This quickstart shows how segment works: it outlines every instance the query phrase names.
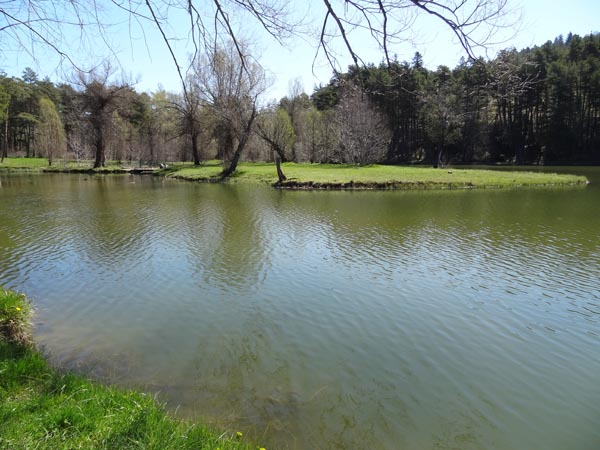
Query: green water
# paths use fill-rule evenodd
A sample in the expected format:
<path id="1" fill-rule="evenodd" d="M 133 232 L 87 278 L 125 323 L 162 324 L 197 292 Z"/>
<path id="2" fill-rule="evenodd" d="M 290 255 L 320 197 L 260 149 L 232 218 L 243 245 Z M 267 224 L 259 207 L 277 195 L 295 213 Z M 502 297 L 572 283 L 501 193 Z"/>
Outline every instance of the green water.
<path id="1" fill-rule="evenodd" d="M 19 175 L 0 172 L 0 284 L 28 293 L 36 305 L 36 337 L 54 363 L 124 386 L 132 386 L 154 393 L 180 416 L 198 418 L 232 430 L 243 430 L 267 449 L 600 449 L 600 169 L 570 168 L 598 182 L 583 188 L 396 192 L 284 192 L 256 185 L 207 185 L 131 176 Z"/>

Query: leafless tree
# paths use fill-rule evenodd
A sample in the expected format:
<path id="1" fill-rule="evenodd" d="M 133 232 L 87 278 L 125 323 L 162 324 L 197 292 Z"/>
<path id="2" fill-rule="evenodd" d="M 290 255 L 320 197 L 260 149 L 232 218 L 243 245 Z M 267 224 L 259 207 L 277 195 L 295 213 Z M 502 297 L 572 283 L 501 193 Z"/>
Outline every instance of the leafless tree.
<path id="1" fill-rule="evenodd" d="M 253 130 L 253 125 L 258 113 L 258 100 L 266 88 L 266 81 L 264 72 L 261 66 L 250 58 L 246 53 L 239 54 L 240 49 L 245 52 L 245 48 L 239 43 L 226 46 L 218 47 L 206 56 L 197 61 L 195 67 L 195 76 L 199 92 L 206 107 L 210 108 L 216 122 L 216 138 L 221 140 L 221 152 L 226 166 L 222 173 L 222 177 L 229 177 L 236 169 L 238 163 Z"/>
<path id="2" fill-rule="evenodd" d="M 326 10 L 322 24 L 319 45 L 333 68 L 338 67 L 332 43 L 338 40 L 342 40 L 355 65 L 359 65 L 363 60 L 361 56 L 355 49 L 355 40 L 365 39 L 365 34 L 379 47 L 389 65 L 392 58 L 394 46 L 406 40 L 409 32 L 421 15 L 434 17 L 450 29 L 469 57 L 474 58 L 476 50 L 490 44 L 495 34 L 499 29 L 515 25 L 514 11 L 509 8 L 509 0 L 351 0 L 337 1 L 323 0 Z"/>
<path id="3" fill-rule="evenodd" d="M 95 149 L 94 168 L 104 166 L 106 161 L 106 138 L 113 114 L 130 92 L 130 87 L 128 83 L 123 81 L 117 82 L 110 80 L 114 73 L 109 63 L 105 63 L 102 68 L 87 72 L 77 71 L 75 83 L 81 90 L 81 105 L 90 124 L 94 134 Z"/>
<path id="4" fill-rule="evenodd" d="M 172 56 L 183 85 L 186 69 L 176 56 L 175 43 L 183 38 L 190 39 L 192 46 L 192 63 L 206 50 L 226 41 L 232 42 L 241 58 L 244 54 L 239 38 L 238 23 L 254 23 L 279 43 L 284 42 L 287 37 L 307 30 L 292 9 L 292 2 L 285 0 L 215 0 L 201 2 L 197 0 L 134 0 L 101 3 L 94 0 L 59 0 L 52 2 L 40 0 L 17 0 L 0 2 L 0 42 L 6 43 L 10 40 L 33 54 L 37 44 L 45 45 L 75 65 L 73 48 L 69 43 L 75 35 L 97 46 L 97 41 L 104 41 L 108 50 L 112 51 L 109 35 L 113 27 L 126 22 L 131 32 L 140 31 L 144 36 L 153 26 L 158 29 Z M 322 51 L 333 67 L 338 67 L 334 42 L 341 42 L 357 66 L 362 60 L 355 44 L 358 40 L 371 39 L 389 62 L 394 53 L 395 46 L 406 39 L 419 16 L 431 16 L 450 29 L 468 56 L 472 57 L 477 49 L 491 42 L 496 30 L 515 24 L 513 11 L 509 6 L 509 0 L 322 0 L 322 9 L 313 8 L 313 14 L 322 16 L 317 49 Z M 174 30 L 170 25 L 174 19 L 186 17 L 188 25 L 185 30 Z"/>
<path id="5" fill-rule="evenodd" d="M 362 164 L 378 162 L 383 160 L 391 134 L 383 114 L 374 106 L 360 87 L 350 83 L 345 83 L 342 90 L 340 100 L 336 109 L 336 121 L 339 127 L 339 156 L 340 162 L 344 162 Z"/>
<path id="6" fill-rule="evenodd" d="M 179 96 L 171 103 L 171 107 L 177 112 L 178 120 L 179 136 L 186 136 L 191 145 L 192 157 L 195 165 L 199 165 L 201 161 L 201 154 L 200 143 L 201 137 L 205 128 L 209 127 L 211 122 L 210 113 L 207 109 L 206 99 L 198 80 L 194 74 L 190 73 L 186 78 L 183 85 L 183 93 Z"/>

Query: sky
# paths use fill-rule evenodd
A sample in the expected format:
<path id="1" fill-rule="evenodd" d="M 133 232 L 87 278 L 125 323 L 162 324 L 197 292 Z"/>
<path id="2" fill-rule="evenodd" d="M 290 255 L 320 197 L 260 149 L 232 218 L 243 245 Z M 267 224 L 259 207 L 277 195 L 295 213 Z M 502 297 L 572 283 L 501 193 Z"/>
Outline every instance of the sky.
<path id="1" fill-rule="evenodd" d="M 600 31 L 600 0 L 571 0 L 567 2 L 551 2 L 547 0 L 508 0 L 521 16 L 519 28 L 505 29 L 494 38 L 500 43 L 487 49 L 486 57 L 493 57 L 496 51 L 510 47 L 519 49 L 539 45 L 560 35 L 566 36 L 570 32 L 582 35 Z M 332 75 L 331 67 L 322 55 L 316 57 L 316 38 L 308 36 L 294 37 L 281 46 L 259 28 L 246 19 L 234 24 L 241 36 L 250 43 L 261 64 L 266 70 L 272 86 L 266 92 L 266 99 L 278 99 L 288 94 L 291 81 L 298 80 L 309 95 L 316 85 L 327 83 Z M 123 19 L 104 32 L 120 68 L 139 91 L 153 91 L 161 87 L 169 91 L 180 92 L 180 83 L 174 63 L 158 31 L 148 26 L 140 27 L 134 22 Z M 426 67 L 433 69 L 440 65 L 456 66 L 464 52 L 447 27 L 439 21 L 424 17 L 416 20 L 405 34 L 407 41 L 391 49 L 400 61 L 410 61 L 417 50 L 422 54 Z M 42 77 L 47 76 L 54 82 L 66 81 L 72 72 L 71 66 L 59 63 L 58 55 L 44 48 L 34 48 L 27 52 L 5 43 L 0 33 L 0 69 L 12 76 L 20 76 L 25 67 L 31 67 Z M 316 30 L 320 27 L 324 13 L 322 0 L 310 0 L 306 2 L 290 2 L 295 11 L 295 17 Z M 181 30 L 188 30 L 188 23 L 184 17 L 173 17 L 166 32 L 170 36 L 178 36 L 179 40 L 173 42 L 173 49 L 180 61 L 185 61 L 190 50 L 189 39 Z M 76 61 L 97 61 L 107 46 L 93 36 L 88 43 L 72 51 Z M 368 36 L 357 34 L 353 45 L 365 62 L 380 63 L 384 55 L 369 42 Z M 340 68 L 344 69 L 353 61 L 344 53 L 339 40 Z M 66 35 L 66 40 L 77 41 L 80 37 Z M 29 55 L 33 51 L 36 57 Z"/>

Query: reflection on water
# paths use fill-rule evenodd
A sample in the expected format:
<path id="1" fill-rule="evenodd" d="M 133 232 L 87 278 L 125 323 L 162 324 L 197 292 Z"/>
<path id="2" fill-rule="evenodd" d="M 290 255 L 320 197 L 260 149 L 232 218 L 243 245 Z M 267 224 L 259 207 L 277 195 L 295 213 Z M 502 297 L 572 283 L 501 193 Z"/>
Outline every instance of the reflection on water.
<path id="1" fill-rule="evenodd" d="M 268 448 L 429 449 L 600 448 L 600 283 L 600 189 L 593 184 L 586 188 L 429 192 L 283 192 L 256 186 L 221 186 L 171 182 L 149 177 L 66 175 L 33 176 L 0 174 L 0 283 L 30 294 L 37 306 L 37 337 L 54 362 L 109 381 L 154 392 L 180 414 L 252 434 Z"/>

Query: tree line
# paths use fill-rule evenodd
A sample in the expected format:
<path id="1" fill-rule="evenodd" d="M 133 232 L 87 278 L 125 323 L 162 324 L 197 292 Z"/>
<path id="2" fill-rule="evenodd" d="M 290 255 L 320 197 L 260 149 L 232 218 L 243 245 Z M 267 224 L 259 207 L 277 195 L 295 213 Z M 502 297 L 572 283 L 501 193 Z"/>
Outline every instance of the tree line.
<path id="1" fill-rule="evenodd" d="M 327 85 L 316 87 L 310 97 L 296 80 L 285 97 L 267 104 L 263 100 L 268 84 L 262 68 L 251 57 L 249 50 L 239 41 L 221 45 L 193 60 L 182 82 L 182 92 L 138 92 L 128 80 L 118 78 L 109 63 L 89 72 L 75 71 L 69 82 L 56 84 L 27 68 L 19 78 L 0 73 L 0 147 L 2 159 L 8 155 L 43 156 L 51 163 L 58 158 L 94 161 L 94 167 L 103 166 L 108 159 L 123 163 L 153 165 L 166 161 L 192 161 L 196 164 L 212 158 L 224 161 L 223 177 L 232 174 L 240 160 L 348 163 L 423 163 L 436 165 L 479 162 L 527 164 L 600 164 L 600 34 L 581 36 L 569 34 L 537 47 L 522 50 L 506 49 L 491 60 L 471 59 L 452 69 L 444 66 L 429 71 L 418 52 L 410 62 L 386 61 L 379 65 L 352 65 L 345 73 L 336 73 Z"/>
<path id="2" fill-rule="evenodd" d="M 334 159 L 351 162 L 424 163 L 439 164 L 480 162 L 526 164 L 600 164 L 600 34 L 595 33 L 582 37 L 570 34 L 565 39 L 561 36 L 540 46 L 522 50 L 508 49 L 501 51 L 493 60 L 476 59 L 462 62 L 453 69 L 442 66 L 433 71 L 425 69 L 420 53 L 416 53 L 411 62 L 397 62 L 365 67 L 355 66 L 333 78 L 329 84 L 315 91 L 311 99 L 319 110 L 341 113 L 342 140 L 336 148 L 340 153 Z M 379 140 L 369 136 L 377 126 Z M 370 110 L 371 114 L 357 114 L 364 108 Z"/>

